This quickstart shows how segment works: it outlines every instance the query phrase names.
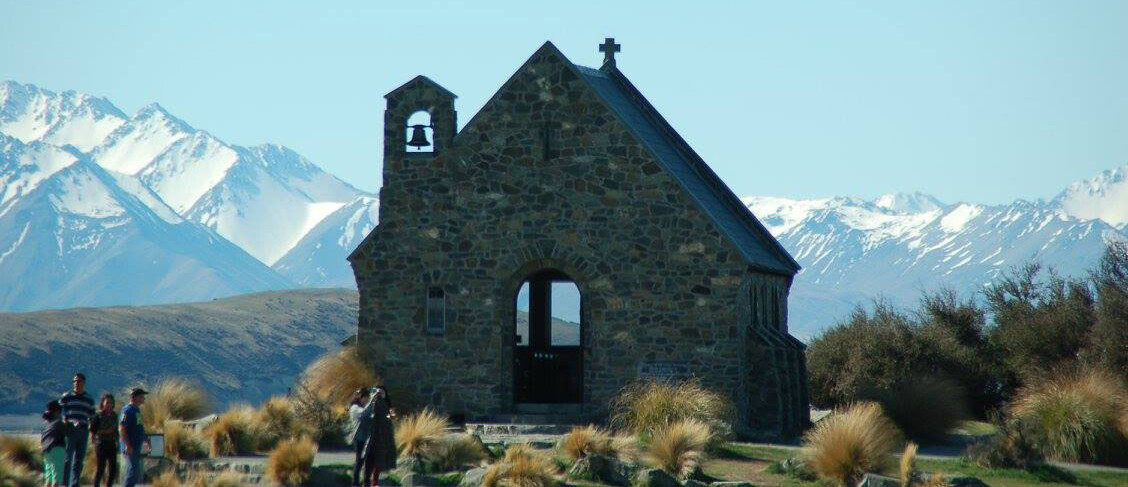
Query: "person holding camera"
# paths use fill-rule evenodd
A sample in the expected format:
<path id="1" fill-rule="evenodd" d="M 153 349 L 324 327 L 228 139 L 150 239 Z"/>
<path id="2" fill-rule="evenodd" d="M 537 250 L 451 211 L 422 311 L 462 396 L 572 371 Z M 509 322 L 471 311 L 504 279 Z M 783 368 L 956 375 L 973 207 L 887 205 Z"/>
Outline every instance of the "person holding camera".
<path id="1" fill-rule="evenodd" d="M 353 469 L 352 487 L 360 486 L 360 473 L 366 463 L 364 453 L 367 442 L 372 430 L 373 412 L 377 399 L 371 394 L 369 389 L 361 388 L 355 392 L 349 408 L 349 429 L 346 438 L 353 447 L 355 454 L 355 461 Z"/>
<path id="2" fill-rule="evenodd" d="M 391 401 L 386 390 L 381 384 L 371 390 L 372 402 L 372 422 L 371 431 L 364 448 L 365 470 L 365 487 L 379 486 L 378 478 L 381 471 L 395 469 L 397 453 L 394 436 L 394 426 L 392 422 L 395 413 L 391 406 Z"/>

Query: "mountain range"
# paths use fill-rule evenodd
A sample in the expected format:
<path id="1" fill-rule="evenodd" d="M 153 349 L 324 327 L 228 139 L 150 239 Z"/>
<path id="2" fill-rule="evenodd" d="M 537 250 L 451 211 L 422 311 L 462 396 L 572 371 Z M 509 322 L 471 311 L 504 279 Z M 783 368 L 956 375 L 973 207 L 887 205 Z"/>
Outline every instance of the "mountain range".
<path id="1" fill-rule="evenodd" d="M 330 175 L 294 151 L 280 145 L 238 146 L 195 128 L 154 103 L 129 116 L 106 99 L 69 91 L 59 93 L 7 80 L 0 84 L 0 311 L 203 300 L 257 291 L 302 287 L 354 287 L 353 275 L 344 258 L 376 224 L 379 199 Z M 1011 268 L 1033 260 L 1053 267 L 1066 276 L 1087 272 L 1109 240 L 1128 238 L 1128 169 L 1126 165 L 1069 185 L 1052 200 L 1020 200 L 1007 204 L 946 203 L 923 193 L 893 193 L 870 200 L 848 197 L 809 199 L 750 196 L 743 201 L 804 267 L 792 288 L 789 322 L 793 333 L 804 339 L 847 315 L 854 306 L 879 298 L 911 306 L 924 291 L 948 286 L 969 296 Z"/>

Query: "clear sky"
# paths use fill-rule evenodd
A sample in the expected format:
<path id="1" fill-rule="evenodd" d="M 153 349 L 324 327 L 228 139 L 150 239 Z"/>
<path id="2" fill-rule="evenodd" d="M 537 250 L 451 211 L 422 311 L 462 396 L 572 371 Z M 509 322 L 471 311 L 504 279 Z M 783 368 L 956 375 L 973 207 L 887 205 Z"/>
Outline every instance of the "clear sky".
<path id="1" fill-rule="evenodd" d="M 235 144 L 274 142 L 289 146 L 361 189 L 374 190 L 379 186 L 383 94 L 417 74 L 426 74 L 458 95 L 459 120 L 465 123 L 535 49 L 550 39 L 575 63 L 597 67 L 602 57 L 595 47 L 607 35 L 622 43 L 619 66 L 737 194 L 813 197 L 847 195 L 870 198 L 886 192 L 922 190 L 947 201 L 999 203 L 1018 198 L 1051 197 L 1068 183 L 1128 163 L 1128 1 L 923 1 L 632 2 L 590 1 L 548 2 L 462 2 L 98 1 L 0 0 L 0 78 L 105 96 L 129 113 L 155 100 L 191 124 Z"/>

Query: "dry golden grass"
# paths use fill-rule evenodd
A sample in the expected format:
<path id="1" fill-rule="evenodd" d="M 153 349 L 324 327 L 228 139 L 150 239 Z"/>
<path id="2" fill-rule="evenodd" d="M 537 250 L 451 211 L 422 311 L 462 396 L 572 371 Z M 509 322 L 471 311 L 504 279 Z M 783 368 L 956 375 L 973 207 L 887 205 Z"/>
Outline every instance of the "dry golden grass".
<path id="1" fill-rule="evenodd" d="M 243 485 L 242 480 L 242 476 L 237 472 L 233 470 L 224 470 L 217 475 L 209 482 L 207 487 L 240 487 Z"/>
<path id="2" fill-rule="evenodd" d="M 646 449 L 646 460 L 654 466 L 663 470 L 678 478 L 685 479 L 697 469 L 704 460 L 706 446 L 710 443 L 713 435 L 712 428 L 707 424 L 695 419 L 686 419 L 678 421 L 656 431 L 652 435 Z"/>
<path id="3" fill-rule="evenodd" d="M 204 429 L 203 434 L 208 443 L 210 453 L 212 457 L 225 456 L 246 455 L 252 453 L 256 444 L 257 433 L 254 428 L 254 409 L 247 405 L 236 405 L 219 415 L 215 421 Z"/>
<path id="4" fill-rule="evenodd" d="M 308 366 L 303 373 L 301 381 L 309 390 L 314 391 L 320 396 L 329 400 L 332 405 L 338 407 L 346 407 L 351 400 L 354 392 L 360 388 L 369 388 L 379 383 L 380 381 L 373 368 L 364 361 L 355 346 L 346 346 L 338 351 L 327 353 Z"/>
<path id="5" fill-rule="evenodd" d="M 309 429 L 300 421 L 293 402 L 284 396 L 275 396 L 264 402 L 255 412 L 252 418 L 253 422 L 253 428 L 258 434 L 255 448 L 260 451 L 267 451 L 275 447 L 280 440 L 295 438 L 310 434 Z"/>
<path id="6" fill-rule="evenodd" d="M 555 475 L 557 470 L 555 462 L 547 455 L 525 444 L 517 444 L 508 447 L 503 458 L 489 467 L 483 476 L 482 487 L 549 487 L 556 486 L 558 482 Z"/>
<path id="7" fill-rule="evenodd" d="M 840 411 L 836 411 L 816 424 L 804 435 L 804 454 L 807 463 L 820 477 L 844 486 L 853 485 L 867 472 L 880 471 L 889 455 L 893 453 L 900 442 L 900 435 L 894 424 L 884 416 L 880 407 L 875 403 L 858 403 Z"/>
<path id="8" fill-rule="evenodd" d="M 280 442 L 269 454 L 266 464 L 266 476 L 271 480 L 285 486 L 298 486 L 307 482 L 312 474 L 312 464 L 317 451 L 317 446 L 311 439 L 304 437 L 297 439 L 291 439 Z"/>
<path id="9" fill-rule="evenodd" d="M 22 465 L 17 463 L 6 456 L 0 456 L 0 486 L 9 487 L 34 487 L 38 485 L 40 481 L 40 475 Z"/>
<path id="10" fill-rule="evenodd" d="M 457 470 L 467 467 L 477 466 L 489 456 L 478 438 L 468 434 L 445 435 L 427 448 L 423 456 L 441 472 L 445 472 Z"/>
<path id="11" fill-rule="evenodd" d="M 142 411 L 142 419 L 148 432 L 159 432 L 165 423 L 170 420 L 179 420 L 183 421 L 197 419 L 209 413 L 211 409 L 211 400 L 206 391 L 197 383 L 183 377 L 170 377 L 160 381 L 155 387 L 150 390 L 145 402 L 141 407 Z M 127 392 L 122 397 L 129 397 Z"/>
<path id="12" fill-rule="evenodd" d="M 1033 430 L 1037 447 L 1049 458 L 1065 461 L 1106 463 L 1117 465 L 1128 465 L 1128 435 L 1123 429 L 1123 419 L 1128 409 L 1128 388 L 1123 380 L 1103 371 L 1090 369 L 1077 373 L 1064 374 L 1029 386 L 1020 391 L 1010 410 L 1013 417 Z"/>
<path id="13" fill-rule="evenodd" d="M 900 458 L 899 478 L 902 487 L 908 487 L 912 484 L 916 468 L 916 460 L 918 449 L 918 445 L 912 442 L 908 442 Z"/>
<path id="14" fill-rule="evenodd" d="M 208 457 L 209 445 L 203 434 L 192 428 L 188 427 L 177 421 L 169 421 L 164 424 L 163 429 L 165 448 L 165 456 L 176 461 L 189 461 Z"/>
<path id="15" fill-rule="evenodd" d="M 151 485 L 153 487 L 181 487 L 182 484 L 175 470 L 170 468 L 166 470 L 152 480 Z"/>
<path id="16" fill-rule="evenodd" d="M 0 435 L 0 456 L 10 461 L 13 465 L 18 466 L 31 471 L 43 471 L 43 462 L 40 442 L 33 438 L 29 437 Z"/>
<path id="17" fill-rule="evenodd" d="M 591 454 L 608 455 L 614 455 L 611 433 L 593 425 L 576 426 L 560 440 L 560 450 L 568 456 L 574 459 L 578 459 Z"/>
<path id="18" fill-rule="evenodd" d="M 450 425 L 448 418 L 427 408 L 419 412 L 404 417 L 396 423 L 395 434 L 395 442 L 401 457 L 422 456 L 426 450 L 443 436 Z"/>
<path id="19" fill-rule="evenodd" d="M 729 397 L 723 394 L 712 391 L 702 386 L 699 381 L 693 379 L 680 382 L 671 382 L 651 380 L 634 382 L 623 388 L 610 404 L 612 426 L 638 434 L 651 434 L 666 426 L 685 419 L 693 419 L 711 426 L 715 433 L 725 433 L 731 429 L 735 410 Z"/>

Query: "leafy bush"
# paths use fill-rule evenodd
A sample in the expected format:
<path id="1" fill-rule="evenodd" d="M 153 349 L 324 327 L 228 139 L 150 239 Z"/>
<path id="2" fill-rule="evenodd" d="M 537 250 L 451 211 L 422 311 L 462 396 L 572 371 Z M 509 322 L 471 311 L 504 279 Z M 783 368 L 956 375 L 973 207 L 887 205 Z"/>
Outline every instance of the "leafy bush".
<path id="1" fill-rule="evenodd" d="M 163 429 L 165 449 L 165 456 L 178 461 L 189 461 L 208 457 L 209 446 L 202 433 L 192 428 L 186 427 L 182 423 L 174 421 L 165 422 Z"/>
<path id="2" fill-rule="evenodd" d="M 804 454 L 806 462 L 820 477 L 844 486 L 854 486 L 865 473 L 880 470 L 900 442 L 900 435 L 892 421 L 884 416 L 878 403 L 857 403 L 844 410 L 834 412 L 814 425 L 804 436 Z"/>
<path id="3" fill-rule="evenodd" d="M 1109 244 L 1093 272 L 1091 277 L 1097 298 L 1096 312 L 1097 316 L 1089 335 L 1086 347 L 1081 354 L 1087 363 L 1121 377 L 1128 377 L 1128 348 L 1123 345 L 1128 342 L 1128 242 L 1114 242 Z"/>
<path id="4" fill-rule="evenodd" d="M 654 432 L 647 445 L 646 458 L 653 465 L 676 477 L 684 479 L 697 470 L 704 459 L 705 449 L 713 437 L 713 431 L 709 425 L 695 419 L 685 419 L 670 424 Z"/>
<path id="5" fill-rule="evenodd" d="M 1079 373 L 1063 375 L 1023 388 L 1011 408 L 1011 413 L 1016 420 L 1029 427 L 1034 434 L 1035 441 L 1046 456 L 1055 459 L 1074 462 L 1091 462 L 1128 465 L 1128 436 L 1121 430 L 1123 413 L 1128 406 L 1128 388 L 1122 380 L 1107 373 L 1090 369 Z"/>
<path id="6" fill-rule="evenodd" d="M 312 474 L 312 464 L 317 451 L 317 445 L 308 438 L 283 440 L 269 454 L 265 468 L 267 477 L 273 481 L 286 486 L 296 486 L 301 485 L 308 481 Z"/>
<path id="7" fill-rule="evenodd" d="M 731 429 L 735 414 L 735 409 L 729 397 L 705 388 L 695 379 L 678 382 L 671 382 L 652 380 L 640 380 L 627 385 L 610 402 L 611 415 L 610 420 L 613 426 L 638 434 L 648 435 L 680 421 L 692 419 L 710 426 L 718 436 L 727 434 Z"/>
<path id="8" fill-rule="evenodd" d="M 909 376 L 897 382 L 889 389 L 875 391 L 871 393 L 863 392 L 861 396 L 879 403 L 887 417 L 893 421 L 905 435 L 912 439 L 925 442 L 939 442 L 944 440 L 948 432 L 957 427 L 970 416 L 964 391 L 955 381 L 943 377 L 933 376 Z"/>
<path id="9" fill-rule="evenodd" d="M 257 434 L 254 428 L 254 409 L 247 405 L 236 405 L 219 415 L 215 421 L 204 429 L 203 434 L 208 441 L 211 457 L 245 455 L 252 453 L 256 444 Z"/>
<path id="10" fill-rule="evenodd" d="M 193 420 L 201 417 L 209 413 L 211 409 L 211 400 L 206 391 L 197 383 L 183 377 L 171 377 L 161 380 L 147 395 L 146 401 L 141 407 L 142 412 L 141 416 L 147 430 L 151 432 L 159 432 L 165 423 L 169 420 Z M 123 397 L 129 397 L 127 392 Z"/>
<path id="11" fill-rule="evenodd" d="M 1024 425 L 997 414 L 994 420 L 996 433 L 988 438 L 980 441 L 968 448 L 967 453 L 968 459 L 981 467 L 991 469 L 1008 468 L 1031 469 L 1044 463 L 1044 457 L 1039 449 L 1034 443 L 1032 435 Z"/>
<path id="12" fill-rule="evenodd" d="M 555 463 L 549 456 L 525 444 L 516 444 L 508 447 L 503 458 L 489 467 L 483 477 L 482 487 L 554 487 L 558 484 L 555 474 L 557 470 Z"/>
<path id="13" fill-rule="evenodd" d="M 314 441 L 322 447 L 337 446 L 345 445 L 344 430 L 348 420 L 347 408 L 334 406 L 331 401 L 303 384 L 298 383 L 291 400 L 297 417 L 301 423 L 303 429 L 311 434 Z"/>
<path id="14" fill-rule="evenodd" d="M 39 441 L 31 437 L 14 436 L 0 435 L 0 458 L 6 459 L 13 465 L 32 471 L 43 471 L 43 460 Z"/>
<path id="15" fill-rule="evenodd" d="M 360 388 L 369 388 L 379 383 L 380 379 L 376 374 L 374 368 L 366 363 L 355 346 L 346 346 L 338 351 L 325 354 L 307 367 L 303 373 L 300 381 L 303 386 L 327 401 L 336 408 L 347 408 L 355 391 Z"/>
<path id="16" fill-rule="evenodd" d="M 253 428 L 258 434 L 255 448 L 260 451 L 267 451 L 275 447 L 280 440 L 295 438 L 308 434 L 308 429 L 299 418 L 293 402 L 285 396 L 275 396 L 264 402 L 255 412 L 252 418 Z"/>
<path id="17" fill-rule="evenodd" d="M 432 446 L 445 434 L 450 425 L 448 418 L 429 409 L 403 417 L 397 424 L 395 430 L 395 442 L 401 457 L 420 457 L 424 454 L 426 449 Z"/>
<path id="18" fill-rule="evenodd" d="M 486 459 L 488 455 L 479 439 L 473 435 L 463 434 L 459 435 L 447 435 L 432 443 L 424 455 L 425 459 L 436 468 L 437 472 L 449 472 L 471 466 L 476 466 Z"/>

